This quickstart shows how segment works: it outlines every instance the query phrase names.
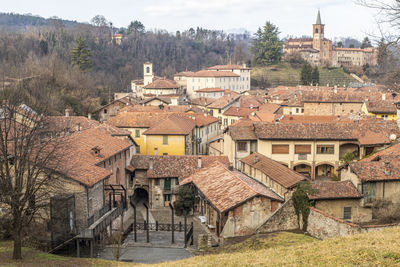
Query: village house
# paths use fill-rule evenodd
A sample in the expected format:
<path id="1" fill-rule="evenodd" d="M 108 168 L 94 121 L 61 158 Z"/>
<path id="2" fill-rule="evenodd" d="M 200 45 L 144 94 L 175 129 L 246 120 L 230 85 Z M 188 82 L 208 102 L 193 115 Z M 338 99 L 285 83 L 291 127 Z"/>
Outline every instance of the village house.
<path id="1" fill-rule="evenodd" d="M 257 152 L 282 163 L 292 169 L 313 179 L 334 179 L 337 175 L 336 170 L 347 155 L 351 153 L 354 158 L 361 158 L 372 153 L 377 148 L 386 146 L 391 144 L 399 133 L 398 125 L 393 121 L 387 121 L 370 118 L 361 120 L 325 123 L 271 123 L 244 121 L 236 123 L 228 127 L 224 133 L 224 152 L 237 169 L 241 169 L 240 160 L 252 153 Z"/>
<path id="2" fill-rule="evenodd" d="M 236 107 L 232 106 L 224 112 L 223 111 L 222 118 L 222 127 L 225 128 L 239 120 L 239 119 L 247 117 L 250 115 L 255 115 L 255 113 L 256 109 L 250 108 Z"/>
<path id="3" fill-rule="evenodd" d="M 222 118 L 222 114 L 232 106 L 239 107 L 240 103 L 240 95 L 235 93 L 231 93 L 233 94 L 227 94 L 214 101 L 208 105 L 207 104 L 207 109 L 210 113 L 213 116 L 221 120 Z"/>
<path id="4" fill-rule="evenodd" d="M 382 95 L 382 100 L 379 100 L 365 101 L 362 107 L 362 111 L 367 115 L 370 116 L 374 116 L 378 118 L 381 118 L 385 120 L 396 120 L 397 118 L 397 112 L 396 105 L 392 102 L 394 101 L 386 100 L 385 94 Z"/>
<path id="5" fill-rule="evenodd" d="M 223 148 L 224 150 L 223 139 L 223 135 L 221 134 L 214 138 L 209 141 L 208 140 L 207 147 L 208 155 L 212 155 L 217 156 L 224 155 Z"/>
<path id="6" fill-rule="evenodd" d="M 61 243 L 81 233 L 100 220 L 104 220 L 110 210 L 120 205 L 124 208 L 118 212 L 128 211 L 126 189 L 129 173 L 126 169 L 130 163 L 131 156 L 130 149 L 133 145 L 126 140 L 111 136 L 106 130 L 99 128 L 92 128 L 76 132 L 63 138 L 61 145 L 63 152 L 63 159 L 54 167 L 62 187 L 56 187 L 50 202 L 49 209 L 42 214 L 49 226 L 49 230 L 47 238 L 53 246 Z M 112 221 L 119 214 L 113 213 Z"/>
<path id="7" fill-rule="evenodd" d="M 127 96 L 126 97 L 120 98 L 113 101 L 108 104 L 101 107 L 93 113 L 97 114 L 96 115 L 97 119 L 101 122 L 105 122 L 111 118 L 111 117 L 116 116 L 121 109 L 129 105 L 131 105 L 135 104 L 134 100 L 131 97 Z"/>
<path id="8" fill-rule="evenodd" d="M 174 102 L 173 105 L 177 105 L 177 99 L 163 96 L 156 96 L 152 97 L 146 98 L 145 99 L 139 102 L 139 104 L 145 105 L 148 106 L 156 106 L 158 107 L 162 105 L 169 105 L 173 103 L 171 102 Z"/>
<path id="9" fill-rule="evenodd" d="M 199 171 L 184 179 L 180 180 L 181 185 L 191 184 L 195 191 L 196 199 L 195 212 L 205 216 L 207 227 L 219 237 L 225 238 L 252 234 L 274 211 L 278 209 L 284 200 L 278 195 L 262 184 L 250 177 L 236 170 L 229 170 L 227 166 L 219 162 L 216 162 L 211 165 Z"/>
<path id="10" fill-rule="evenodd" d="M 223 96 L 225 91 L 225 89 L 217 88 L 201 88 L 203 89 L 196 90 L 196 97 L 199 98 L 203 97 L 204 98 L 213 98 L 217 99 Z"/>
<path id="11" fill-rule="evenodd" d="M 173 105 L 177 105 L 182 94 L 182 93 L 179 86 L 173 81 L 166 79 L 155 79 L 151 84 L 145 85 L 142 89 L 142 93 L 141 97 L 146 98 L 152 98 L 156 96 L 162 96 L 170 98 L 171 102 Z"/>
<path id="12" fill-rule="evenodd" d="M 255 152 L 250 155 L 246 157 L 241 159 L 241 171 L 247 175 L 257 180 L 269 188 L 284 199 L 286 200 L 290 199 L 291 195 L 299 182 L 308 180 L 306 177 L 288 168 L 280 163 L 265 156 L 259 153 Z"/>
<path id="13" fill-rule="evenodd" d="M 372 219 L 372 210 L 368 208 L 363 207 L 363 202 L 362 200 L 363 196 L 357 189 L 351 181 L 324 181 L 320 182 L 311 182 L 311 187 L 317 191 L 308 197 L 312 202 L 314 207 L 327 213 L 331 216 L 355 223 L 361 223 L 370 222 Z"/>
<path id="14" fill-rule="evenodd" d="M 154 209 L 161 209 L 165 208 L 169 209 L 169 204 L 172 204 L 176 200 L 176 196 L 178 192 L 180 179 L 185 178 L 197 171 L 218 161 L 228 165 L 229 163 L 226 156 L 173 156 L 169 155 L 161 156 L 149 156 L 137 155 L 132 157 L 131 164 L 133 172 L 132 178 L 130 182 L 129 190 L 136 196 L 140 196 L 135 200 L 138 202 L 142 201 L 149 204 L 149 208 Z"/>

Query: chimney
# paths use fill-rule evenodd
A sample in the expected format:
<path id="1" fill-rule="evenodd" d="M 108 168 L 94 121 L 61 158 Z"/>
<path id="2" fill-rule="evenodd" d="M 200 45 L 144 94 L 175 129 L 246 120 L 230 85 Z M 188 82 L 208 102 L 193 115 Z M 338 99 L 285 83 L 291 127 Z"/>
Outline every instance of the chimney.
<path id="1" fill-rule="evenodd" d="M 199 156 L 198 159 L 197 168 L 200 169 L 202 168 L 202 157 Z"/>
<path id="2" fill-rule="evenodd" d="M 334 94 L 337 94 L 337 88 L 334 89 Z"/>
<path id="3" fill-rule="evenodd" d="M 65 117 L 69 117 L 70 115 L 71 110 L 67 108 L 66 110 L 65 108 Z"/>
<path id="4" fill-rule="evenodd" d="M 81 132 L 81 125 L 79 122 L 77 125 L 77 131 L 80 132 Z"/>
<path id="5" fill-rule="evenodd" d="M 92 118 L 92 114 L 90 113 L 88 113 L 88 119 L 91 120 Z"/>
<path id="6" fill-rule="evenodd" d="M 385 161 L 385 165 L 384 172 L 386 176 L 390 175 L 391 174 L 390 163 L 391 162 Z"/>
<path id="7" fill-rule="evenodd" d="M 152 157 L 150 157 L 149 164 L 149 169 L 152 170 L 153 170 L 154 166 L 154 158 Z"/>
<path id="8" fill-rule="evenodd" d="M 386 94 L 384 94 L 386 93 L 382 94 L 382 99 L 383 101 L 386 100 Z"/>

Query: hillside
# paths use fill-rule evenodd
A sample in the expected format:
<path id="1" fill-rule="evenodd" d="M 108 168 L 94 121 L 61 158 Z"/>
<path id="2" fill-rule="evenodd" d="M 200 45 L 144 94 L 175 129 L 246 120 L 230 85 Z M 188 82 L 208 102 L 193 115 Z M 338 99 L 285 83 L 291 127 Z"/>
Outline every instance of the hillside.
<path id="1" fill-rule="evenodd" d="M 268 66 L 264 67 L 257 67 L 253 68 L 252 73 L 252 80 L 258 82 L 264 82 L 268 84 L 268 87 L 273 87 L 281 85 L 291 86 L 295 86 L 300 84 L 300 68 L 293 68 L 287 62 L 282 62 L 275 65 Z M 352 82 L 358 82 L 352 78 L 349 74 L 345 73 L 342 68 L 336 68 L 330 69 L 319 67 L 320 77 L 320 85 L 341 85 L 339 86 L 347 85 Z"/>
<path id="2" fill-rule="evenodd" d="M 75 21 L 61 19 L 55 18 L 50 18 L 46 19 L 42 17 L 29 14 L 25 14 L 21 15 L 22 14 L 6 13 L 0 13 L 0 25 L 1 29 L 11 29 L 15 30 L 20 29 L 24 29 L 30 26 L 38 27 L 43 26 L 52 26 L 56 20 L 60 20 L 64 26 L 70 27 L 78 25 L 79 23 Z"/>
<path id="3" fill-rule="evenodd" d="M 248 239 L 241 243 L 231 245 L 211 251 L 205 251 L 205 253 L 213 253 L 213 255 L 199 256 L 184 260 L 160 264 L 152 266 L 245 266 L 253 265 L 260 266 L 400 266 L 400 240 L 399 235 L 400 226 L 382 231 L 321 241 L 304 235 L 286 232 L 254 237 Z M 82 259 L 63 257 L 39 252 L 32 249 L 23 248 L 24 261 L 20 262 L 9 260 L 11 253 L 11 242 L 2 242 L 0 246 L 0 266 L 118 266 L 151 266 L 149 265 L 139 265 L 131 263 L 117 262 L 95 259 Z"/>

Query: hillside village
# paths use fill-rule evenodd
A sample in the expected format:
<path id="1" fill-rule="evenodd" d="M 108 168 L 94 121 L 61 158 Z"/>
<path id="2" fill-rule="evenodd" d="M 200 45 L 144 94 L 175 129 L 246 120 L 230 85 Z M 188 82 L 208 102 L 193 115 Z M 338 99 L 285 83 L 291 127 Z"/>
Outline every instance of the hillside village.
<path id="1" fill-rule="evenodd" d="M 252 85 L 252 67 L 242 62 L 217 65 L 175 73 L 172 80 L 162 76 L 151 61 L 143 62 L 143 77 L 131 77 L 130 88 L 113 94 L 109 102 L 84 116 L 75 114 L 71 106 L 61 115 L 47 115 L 21 101 L 22 96 L 5 98 L 0 105 L 0 153 L 3 159 L 0 165 L 0 187 L 14 192 L 0 197 L 0 227 L 3 220 L 9 227 L 0 228 L 0 237 L 6 239 L 18 236 L 20 242 L 34 245 L 45 252 L 80 257 L 95 257 L 123 260 L 123 251 L 154 248 L 185 249 L 185 253 L 204 251 L 247 237 L 287 231 L 300 232 L 322 240 L 390 229 L 400 225 L 400 95 L 393 86 L 366 82 L 356 75 L 352 84 L 334 84 L 286 85 L 264 88 Z M 334 46 L 325 36 L 319 10 L 312 38 L 289 38 L 283 45 L 283 54 L 298 53 L 313 66 L 328 65 L 335 67 L 377 65 L 377 48 L 343 48 Z M 115 34 L 119 46 L 124 44 L 123 34 Z"/>

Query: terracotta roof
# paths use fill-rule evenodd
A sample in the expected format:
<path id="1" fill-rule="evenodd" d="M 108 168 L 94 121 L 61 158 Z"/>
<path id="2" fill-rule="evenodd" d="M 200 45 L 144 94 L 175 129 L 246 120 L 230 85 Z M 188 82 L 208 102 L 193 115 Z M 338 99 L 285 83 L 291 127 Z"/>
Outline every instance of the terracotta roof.
<path id="1" fill-rule="evenodd" d="M 105 130 L 112 135 L 121 136 L 129 136 L 130 132 L 113 126 L 109 124 L 104 124 L 94 120 L 88 119 L 87 117 L 81 116 L 48 116 L 43 119 L 48 123 L 49 128 L 56 132 L 73 133 L 77 131 L 82 130 L 94 128 L 101 128 Z"/>
<path id="2" fill-rule="evenodd" d="M 111 136 L 105 129 L 93 128 L 78 132 L 64 138 L 64 142 L 62 145 L 65 159 L 60 162 L 56 169 L 58 171 L 64 174 L 72 179 L 89 186 L 91 186 L 106 178 L 111 175 L 110 171 L 97 165 L 120 152 L 130 148 L 133 145 L 127 141 Z M 99 150 L 98 154 L 94 154 L 94 148 Z"/>
<path id="3" fill-rule="evenodd" d="M 192 156 L 188 155 L 184 156 L 164 155 L 155 156 L 139 155 L 135 155 L 132 157 L 131 164 L 132 168 L 137 169 L 147 170 L 147 178 L 165 178 L 167 177 L 183 179 L 187 177 L 195 172 L 200 170 L 198 167 L 198 161 L 200 157 L 201 159 L 202 168 L 209 166 L 217 161 L 229 166 L 229 161 L 227 156 Z M 153 161 L 153 169 L 151 170 L 149 169 L 150 165 L 150 161 Z"/>
<path id="4" fill-rule="evenodd" d="M 126 96 L 119 99 L 114 100 L 107 104 L 99 108 L 95 111 L 94 111 L 95 113 L 107 107 L 115 104 L 119 104 L 122 107 L 129 105 L 131 105 L 135 104 L 136 100 L 128 96 Z"/>
<path id="5" fill-rule="evenodd" d="M 222 115 L 229 116 L 246 117 L 247 116 L 251 114 L 251 113 L 257 111 L 254 109 L 238 107 L 230 107 L 230 108 L 226 110 Z"/>
<path id="6" fill-rule="evenodd" d="M 179 87 L 174 81 L 166 79 L 156 79 L 151 83 L 143 87 L 145 89 L 178 89 Z"/>
<path id="7" fill-rule="evenodd" d="M 230 104 L 238 100 L 241 97 L 238 95 L 234 94 L 232 95 L 225 95 L 214 101 L 206 107 L 209 108 L 221 109 L 224 108 Z"/>
<path id="8" fill-rule="evenodd" d="M 245 91 L 250 95 L 259 96 L 263 96 L 267 95 L 267 90 L 261 89 L 252 89 Z"/>
<path id="9" fill-rule="evenodd" d="M 254 130 L 254 122 L 249 119 L 240 119 L 234 123 L 229 126 L 224 132 L 228 132 L 233 140 L 238 140 L 236 141 L 245 140 L 257 140 L 257 137 Z"/>
<path id="10" fill-rule="evenodd" d="M 190 77 L 195 73 L 191 71 L 184 71 L 182 72 L 177 73 L 173 76 L 177 76 Z"/>
<path id="11" fill-rule="evenodd" d="M 366 102 L 366 105 L 368 112 L 380 114 L 380 113 L 391 114 L 396 114 L 397 112 L 396 106 L 394 105 L 393 101 L 385 100 L 382 100 L 378 101 L 370 101 Z"/>
<path id="12" fill-rule="evenodd" d="M 147 98 L 141 101 L 140 104 L 146 104 L 154 100 L 158 100 L 165 103 L 166 104 L 171 104 L 171 99 L 168 97 L 159 96 L 155 96 L 153 97 Z"/>
<path id="13" fill-rule="evenodd" d="M 271 191 L 266 187 L 253 179 L 237 171 L 229 171 L 227 167 L 220 163 L 216 162 L 210 166 L 197 172 L 183 180 L 181 184 L 193 183 L 198 189 L 212 204 L 219 212 L 224 212 L 234 208 L 251 199 L 257 196 L 261 196 L 278 201 L 284 201 L 280 197 Z"/>
<path id="14" fill-rule="evenodd" d="M 256 122 L 271 122 L 269 123 L 275 122 L 278 118 L 282 117 L 280 115 L 271 113 L 266 113 L 257 111 L 254 116 L 252 115 L 249 116 L 249 119 Z"/>
<path id="15" fill-rule="evenodd" d="M 269 158 L 259 153 L 255 152 L 250 155 L 246 157 L 241 159 L 241 163 L 242 162 L 251 166 L 265 174 L 271 179 L 286 188 L 291 188 L 297 185 L 300 181 L 307 180 L 306 177 L 290 169 L 276 161 Z"/>
<path id="16" fill-rule="evenodd" d="M 208 70 L 226 70 L 243 69 L 251 69 L 245 66 L 237 65 L 216 65 L 208 68 L 206 69 Z"/>
<path id="17" fill-rule="evenodd" d="M 203 127 L 210 124 L 218 122 L 220 120 L 217 118 L 212 116 L 205 113 L 200 114 L 198 113 L 184 113 L 186 114 L 181 114 L 193 120 L 195 123 L 197 127 Z"/>
<path id="18" fill-rule="evenodd" d="M 145 135 L 186 135 L 190 134 L 193 129 L 196 125 L 195 121 L 187 117 L 177 114 L 173 114 L 164 119 L 159 121 L 143 133 Z"/>
<path id="19" fill-rule="evenodd" d="M 351 181 L 325 181 L 321 182 L 312 182 L 311 184 L 312 188 L 318 190 L 315 194 L 309 196 L 309 199 L 314 200 L 322 200 L 345 199 L 353 199 L 362 198 L 362 195 L 357 189 Z"/>
<path id="20" fill-rule="evenodd" d="M 121 112 L 107 121 L 107 124 L 122 128 L 149 128 L 156 124 L 159 121 L 166 118 L 172 114 L 168 112 L 163 112 Z"/>
<path id="21" fill-rule="evenodd" d="M 263 104 L 259 106 L 259 111 L 265 113 L 275 113 L 280 107 L 280 105 L 279 104 L 269 103 L 265 103 L 267 104 Z"/>
<path id="22" fill-rule="evenodd" d="M 313 38 L 290 38 L 285 42 L 312 42 L 313 40 Z"/>
<path id="23" fill-rule="evenodd" d="M 171 105 L 153 106 L 133 105 L 129 105 L 120 110 L 120 113 L 127 111 L 128 113 L 129 111 L 136 112 L 185 112 L 190 109 L 190 106 L 186 105 Z"/>
<path id="24" fill-rule="evenodd" d="M 281 123 L 324 123 L 333 122 L 339 119 L 338 118 L 338 117 L 333 115 L 329 115 L 325 116 L 321 115 L 322 116 L 316 115 L 310 115 L 312 116 L 304 115 L 283 115 L 281 119 L 280 120 Z"/>
<path id="25" fill-rule="evenodd" d="M 243 108 L 257 108 L 260 106 L 264 103 L 261 98 L 256 96 L 250 95 L 241 95 L 240 98 L 240 107 Z"/>
<path id="26" fill-rule="evenodd" d="M 341 48 L 335 47 L 334 50 L 339 51 L 344 51 L 359 52 L 363 52 L 371 53 L 374 51 L 365 49 L 357 48 Z"/>
<path id="27" fill-rule="evenodd" d="M 193 105 L 206 106 L 212 103 L 218 99 L 213 98 L 209 98 L 201 97 L 199 98 L 194 98 L 189 100 L 189 103 Z"/>
<path id="28" fill-rule="evenodd" d="M 196 72 L 189 76 L 187 77 L 239 77 L 241 76 L 230 71 L 216 71 L 206 70 L 202 70 L 197 72 Z"/>
<path id="29" fill-rule="evenodd" d="M 204 88 L 202 89 L 197 90 L 194 92 L 224 92 L 225 90 L 226 89 L 216 88 Z"/>

